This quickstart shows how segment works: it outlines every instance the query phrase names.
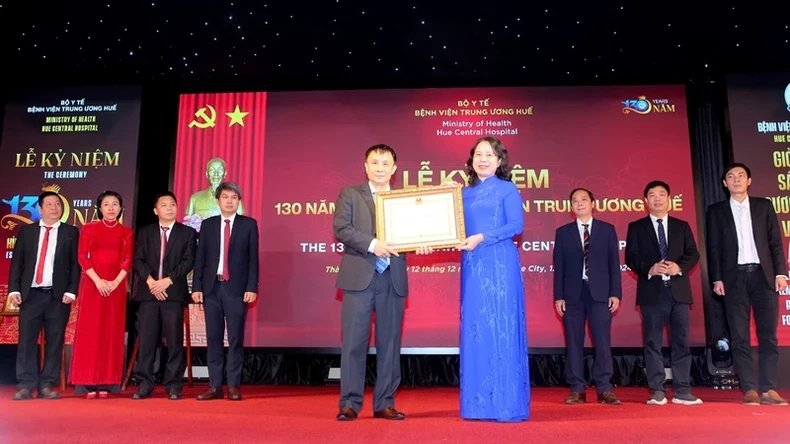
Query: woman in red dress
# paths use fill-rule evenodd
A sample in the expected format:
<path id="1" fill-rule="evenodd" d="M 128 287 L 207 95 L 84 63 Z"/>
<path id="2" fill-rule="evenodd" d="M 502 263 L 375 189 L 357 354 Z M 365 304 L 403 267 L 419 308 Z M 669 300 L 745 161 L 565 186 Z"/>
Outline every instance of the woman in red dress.
<path id="1" fill-rule="evenodd" d="M 106 191 L 97 198 L 97 208 L 100 221 L 87 224 L 83 227 L 79 241 L 79 263 L 83 271 L 78 294 L 78 311 L 69 381 L 77 386 L 76 393 L 85 394 L 88 399 L 97 397 L 106 398 L 109 392 L 119 392 L 124 366 L 124 340 L 126 319 L 127 289 L 126 277 L 132 265 L 133 247 L 133 231 L 117 221 L 123 211 L 123 199 L 116 191 Z"/>

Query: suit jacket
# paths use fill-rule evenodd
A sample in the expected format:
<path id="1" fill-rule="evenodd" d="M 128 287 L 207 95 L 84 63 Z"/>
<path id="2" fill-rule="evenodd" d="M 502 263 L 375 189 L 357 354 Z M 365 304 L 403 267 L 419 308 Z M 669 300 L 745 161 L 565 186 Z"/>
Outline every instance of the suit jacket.
<path id="1" fill-rule="evenodd" d="M 66 292 L 77 295 L 81 271 L 78 261 L 79 230 L 71 225 L 61 223 L 58 229 L 52 279 L 53 294 L 60 298 Z M 13 292 L 20 292 L 23 302 L 26 297 L 33 282 L 38 252 L 40 228 L 39 222 L 21 227 L 14 247 L 10 270 L 8 289 L 9 294 Z"/>
<path id="2" fill-rule="evenodd" d="M 589 260 L 590 266 L 587 275 L 592 299 L 599 302 L 606 302 L 611 297 L 622 298 L 621 275 L 616 231 L 614 226 L 599 219 L 594 219 L 590 228 Z M 556 230 L 553 256 L 554 268 L 554 300 L 564 300 L 568 303 L 576 303 L 580 302 L 582 287 L 582 275 L 584 258 L 583 247 L 576 220 L 570 223 L 562 226 Z"/>
<path id="3" fill-rule="evenodd" d="M 375 272 L 376 256 L 368 251 L 371 242 L 376 236 L 374 202 L 369 183 L 365 182 L 361 185 L 345 187 L 341 190 L 336 205 L 333 224 L 335 236 L 339 242 L 344 243 L 344 252 L 336 282 L 337 288 L 353 291 L 361 291 L 367 288 L 372 281 Z M 393 285 L 398 295 L 404 297 L 408 296 L 408 285 L 405 255 L 401 253 L 398 257 L 390 256 L 390 272 Z"/>
<path id="4" fill-rule="evenodd" d="M 648 216 L 630 223 L 628 229 L 626 248 L 626 263 L 637 276 L 637 305 L 657 305 L 661 303 L 661 294 L 664 286 L 662 276 L 653 276 L 648 280 L 648 273 L 652 266 L 661 260 L 661 255 L 656 231 L 652 219 Z M 689 304 L 693 303 L 689 274 L 691 270 L 699 261 L 699 253 L 691 229 L 687 222 L 668 215 L 666 228 L 667 234 L 668 260 L 677 263 L 680 268 L 681 274 L 671 277 L 670 282 L 672 296 L 676 301 Z"/>
<path id="5" fill-rule="evenodd" d="M 709 206 L 706 218 L 707 234 L 708 270 L 711 282 L 722 281 L 726 290 L 734 285 L 735 281 L 738 262 L 738 252 L 739 248 L 734 216 L 730 206 L 730 199 Z M 749 197 L 749 203 L 754 239 L 760 263 L 769 286 L 774 287 L 776 275 L 787 275 L 787 266 L 784 256 L 782 240 L 776 213 L 770 201 L 764 198 Z"/>
<path id="6" fill-rule="evenodd" d="M 241 215 L 236 215 L 233 223 L 229 248 L 229 268 L 230 278 L 229 285 L 232 292 L 240 297 L 246 292 L 258 293 L 259 266 L 258 245 L 259 235 L 257 221 L 252 218 Z M 222 216 L 213 216 L 202 221 L 194 270 L 193 281 L 193 291 L 210 294 L 217 280 L 217 272 L 221 251 L 220 246 L 221 238 L 220 225 L 222 221 Z"/>
<path id="7" fill-rule="evenodd" d="M 173 281 L 173 285 L 166 290 L 169 301 L 188 303 L 190 299 L 187 281 L 187 275 L 193 268 L 197 246 L 196 241 L 196 233 L 194 229 L 178 222 L 174 222 L 169 234 L 163 264 L 163 277 L 168 277 Z M 146 282 L 148 278 L 159 279 L 158 273 L 160 260 L 161 238 L 160 224 L 157 222 L 143 227 L 137 232 L 134 256 L 134 268 L 138 276 L 137 289 L 132 299 L 139 301 L 157 300 L 151 293 Z"/>

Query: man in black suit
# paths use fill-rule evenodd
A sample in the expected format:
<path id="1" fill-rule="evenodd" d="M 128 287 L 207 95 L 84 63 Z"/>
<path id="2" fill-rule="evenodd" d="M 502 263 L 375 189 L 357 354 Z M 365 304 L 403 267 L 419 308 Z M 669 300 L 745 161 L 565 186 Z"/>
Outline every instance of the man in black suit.
<path id="1" fill-rule="evenodd" d="M 182 399 L 182 380 L 185 363 L 183 350 L 184 336 L 184 306 L 190 301 L 186 275 L 192 270 L 196 251 L 196 233 L 194 229 L 176 221 L 177 203 L 174 193 L 167 192 L 157 196 L 154 201 L 154 212 L 159 220 L 140 229 L 136 238 L 134 262 L 138 283 L 134 299 L 140 302 L 137 317 L 140 341 L 138 358 L 135 368 L 135 374 L 139 384 L 138 391 L 131 398 L 138 399 L 150 398 L 154 387 L 153 368 L 156 350 L 162 336 L 166 339 L 168 358 L 163 382 L 170 400 Z"/>
<path id="2" fill-rule="evenodd" d="M 593 369 L 593 376 L 598 394 L 597 401 L 602 404 L 621 405 L 612 388 L 613 363 L 611 353 L 611 331 L 612 315 L 619 307 L 622 294 L 617 234 L 614 226 L 598 219 L 593 220 L 594 195 L 588 190 L 580 188 L 571 191 L 570 198 L 576 220 L 557 229 L 553 254 L 555 311 L 562 317 L 566 340 L 566 378 L 571 390 L 564 403 L 571 405 L 586 403 L 583 350 L 586 324 L 588 320 L 595 349 L 595 361 Z"/>
<path id="3" fill-rule="evenodd" d="M 649 388 L 653 392 L 646 404 L 655 405 L 667 404 L 665 383 L 666 381 L 662 348 L 664 327 L 668 322 L 671 339 L 671 364 L 674 393 L 671 403 L 685 405 L 703 404 L 700 399 L 692 395 L 690 382 L 691 356 L 688 344 L 690 321 L 690 306 L 693 302 L 689 273 L 699 260 L 699 253 L 689 225 L 684 221 L 668 215 L 670 190 L 669 185 L 661 181 L 651 181 L 643 190 L 650 214 L 646 217 L 630 223 L 628 229 L 626 249 L 626 263 L 637 276 L 637 305 L 641 308 L 645 357 L 645 363 Z"/>
<path id="4" fill-rule="evenodd" d="M 80 269 L 77 257 L 79 232 L 76 227 L 62 223 L 63 207 L 60 195 L 50 190 L 39 195 L 38 202 L 41 222 L 21 227 L 14 247 L 8 287 L 9 297 L 19 308 L 19 337 L 16 368 L 18 383 L 18 392 L 13 396 L 14 401 L 32 399 L 32 391 L 38 389 L 38 398 L 57 399 L 60 395 L 51 389 L 60 376 L 62 362 L 61 356 L 64 343 L 65 329 L 69 319 L 71 304 L 76 298 L 80 275 Z M 44 326 L 45 354 L 43 370 L 39 373 L 37 341 L 42 325 Z"/>
<path id="5" fill-rule="evenodd" d="M 259 234 L 257 220 L 237 213 L 242 196 L 239 186 L 232 182 L 222 182 L 214 193 L 222 214 L 202 221 L 193 279 L 193 301 L 204 304 L 206 326 L 209 379 L 210 389 L 205 393 L 198 396 L 198 400 L 222 399 L 225 321 L 227 321 L 228 352 L 227 367 L 228 400 L 239 401 L 243 398 L 240 392 L 243 358 L 243 347 L 246 307 L 257 299 L 259 270 L 258 245 Z"/>
<path id="6" fill-rule="evenodd" d="M 397 168 L 395 151 L 387 145 L 375 145 L 366 150 L 364 164 L 368 179 L 365 183 L 343 188 L 338 196 L 334 218 L 334 232 L 337 240 L 343 243 L 345 248 L 336 283 L 338 288 L 344 290 L 341 317 L 342 344 L 341 361 L 341 392 L 337 419 L 342 422 L 356 419 L 362 407 L 364 394 L 366 361 L 372 314 L 376 314 L 375 330 L 376 342 L 377 375 L 373 398 L 374 417 L 400 421 L 406 416 L 394 408 L 394 395 L 401 380 L 400 355 L 402 324 L 408 288 L 405 258 L 393 249 L 382 239 L 376 239 L 375 224 L 374 196 L 377 191 L 390 190 L 390 180 Z"/>
<path id="7" fill-rule="evenodd" d="M 711 205 L 707 212 L 707 239 L 709 271 L 714 293 L 724 298 L 735 369 L 738 374 L 746 405 L 787 405 L 787 401 L 780 397 L 777 392 L 778 348 L 777 333 L 778 313 L 778 293 L 787 287 L 786 266 L 777 216 L 771 202 L 764 198 L 748 197 L 748 188 L 751 183 L 751 172 L 747 166 L 737 163 L 727 168 L 723 177 L 723 183 L 730 193 L 730 199 Z M 758 341 L 759 363 L 759 382 L 754 371 L 750 342 L 750 313 L 753 309 Z"/>

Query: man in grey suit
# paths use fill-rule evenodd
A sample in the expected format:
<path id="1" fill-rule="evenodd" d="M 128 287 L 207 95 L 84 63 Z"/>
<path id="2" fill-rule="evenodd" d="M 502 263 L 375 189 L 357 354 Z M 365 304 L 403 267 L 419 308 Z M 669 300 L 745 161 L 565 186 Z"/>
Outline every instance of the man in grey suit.
<path id="1" fill-rule="evenodd" d="M 401 256 L 383 240 L 376 238 L 375 227 L 374 196 L 376 192 L 389 190 L 389 182 L 396 169 L 397 154 L 388 145 L 374 145 L 365 152 L 365 168 L 369 182 L 343 188 L 337 200 L 333 223 L 335 236 L 345 247 L 336 285 L 344 291 L 342 310 L 341 394 L 337 419 L 343 421 L 355 420 L 363 404 L 367 352 L 372 314 L 376 313 L 375 331 L 376 341 L 377 375 L 374 393 L 374 417 L 400 421 L 406 416 L 394 408 L 394 394 L 401 380 L 400 357 L 402 323 L 408 287 L 405 257 Z"/>

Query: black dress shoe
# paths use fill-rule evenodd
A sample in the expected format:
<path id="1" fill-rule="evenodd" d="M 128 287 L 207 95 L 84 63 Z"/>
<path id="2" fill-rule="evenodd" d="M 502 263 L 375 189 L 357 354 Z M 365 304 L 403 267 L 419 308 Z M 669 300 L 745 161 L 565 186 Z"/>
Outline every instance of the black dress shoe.
<path id="1" fill-rule="evenodd" d="M 168 392 L 168 399 L 171 400 L 178 400 L 182 399 L 182 395 L 180 391 L 176 390 L 171 390 L 169 391 Z"/>
<path id="2" fill-rule="evenodd" d="M 616 397 L 613 392 L 606 392 L 598 395 L 598 401 L 600 404 L 615 405 L 621 405 L 621 403 Z"/>
<path id="3" fill-rule="evenodd" d="M 340 411 L 337 416 L 337 420 L 340 421 L 351 421 L 357 418 L 357 414 L 352 408 L 348 407 L 343 407 Z"/>
<path id="4" fill-rule="evenodd" d="M 223 399 L 224 397 L 223 391 L 221 389 L 211 388 L 206 392 L 198 396 L 197 399 L 198 401 L 208 400 Z"/>
<path id="5" fill-rule="evenodd" d="M 133 395 L 131 399 L 136 400 L 151 398 L 152 394 L 152 390 L 141 390 L 143 389 L 139 390 L 134 394 Z"/>
<path id="6" fill-rule="evenodd" d="M 242 396 L 238 388 L 229 388 L 228 391 L 228 399 L 232 401 L 238 401 L 242 400 Z"/>
<path id="7" fill-rule="evenodd" d="M 13 397 L 13 400 L 28 400 L 33 399 L 33 397 L 31 391 L 27 389 L 22 389 L 18 391 L 17 391 Z"/>
<path id="8" fill-rule="evenodd" d="M 374 412 L 374 418 L 378 418 L 390 420 L 401 420 L 405 419 L 405 414 L 396 410 L 394 407 L 389 407 L 382 410 Z"/>
<path id="9" fill-rule="evenodd" d="M 49 387 L 42 387 L 38 392 L 37 397 L 41 399 L 59 399 L 60 397 L 58 393 L 54 391 Z"/>

